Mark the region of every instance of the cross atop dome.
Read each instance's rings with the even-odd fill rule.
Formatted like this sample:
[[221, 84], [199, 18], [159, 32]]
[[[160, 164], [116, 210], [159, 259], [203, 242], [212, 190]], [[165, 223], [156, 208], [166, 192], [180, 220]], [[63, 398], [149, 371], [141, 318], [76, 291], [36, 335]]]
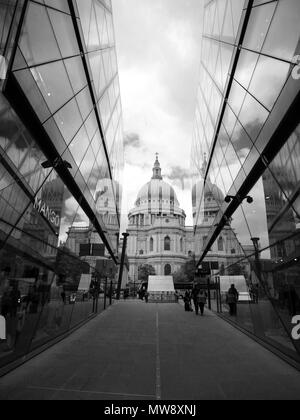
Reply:
[[208, 163], [207, 160], [207, 155], [205, 152], [203, 156], [203, 161], [201, 169], [201, 174], [204, 179], [205, 176]]
[[156, 158], [153, 169], [153, 174], [152, 179], [157, 179], [162, 180], [161, 169], [160, 164], [158, 160], [159, 153], [156, 153]]

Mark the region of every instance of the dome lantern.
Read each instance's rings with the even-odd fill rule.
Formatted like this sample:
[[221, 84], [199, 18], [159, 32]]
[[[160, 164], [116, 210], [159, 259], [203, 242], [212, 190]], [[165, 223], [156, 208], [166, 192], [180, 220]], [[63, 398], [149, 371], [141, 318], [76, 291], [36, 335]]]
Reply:
[[156, 153], [156, 160], [154, 164], [153, 170], [153, 174], [152, 179], [157, 179], [162, 180], [161, 169], [160, 164], [158, 160], [158, 153]]

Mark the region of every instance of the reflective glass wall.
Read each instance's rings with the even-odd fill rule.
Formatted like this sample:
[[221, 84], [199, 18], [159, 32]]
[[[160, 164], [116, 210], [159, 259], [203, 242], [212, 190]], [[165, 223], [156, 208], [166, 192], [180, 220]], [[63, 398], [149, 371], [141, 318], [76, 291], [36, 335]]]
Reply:
[[0, 295], [1, 325], [6, 325], [0, 336], [0, 367], [4, 366], [72, 328], [104, 308], [110, 303], [116, 275], [120, 218], [123, 147], [121, 105], [111, 6], [110, 1], [91, 0], [65, 1], [46, 1], [0, 1], [0, 56], [1, 60], [0, 91]]
[[[213, 305], [231, 320], [282, 351], [299, 360], [300, 348], [300, 329], [297, 324], [300, 320], [300, 238], [299, 177], [300, 159], [299, 102], [300, 77], [299, 70], [300, 3], [296, 0], [261, 1], [227, 0], [205, 1], [200, 73], [192, 153], [193, 181], [193, 210], [197, 255], [199, 264], [205, 262], [213, 250], [218, 251], [219, 269], [211, 272], [211, 283], [220, 282], [220, 295]], [[232, 311], [228, 289], [233, 282], [239, 293], [236, 313]], [[209, 232], [202, 237], [203, 227], [210, 216]], [[225, 247], [218, 248], [218, 244], [224, 241]], [[214, 212], [210, 208], [212, 199], [214, 203]]]

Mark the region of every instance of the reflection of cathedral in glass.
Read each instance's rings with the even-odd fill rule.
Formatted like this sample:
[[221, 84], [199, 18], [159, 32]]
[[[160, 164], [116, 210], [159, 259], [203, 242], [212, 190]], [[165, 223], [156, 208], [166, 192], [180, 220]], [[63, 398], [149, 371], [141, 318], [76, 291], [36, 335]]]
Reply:
[[[31, 241], [32, 248], [40, 251], [44, 257], [55, 258], [58, 244], [58, 236], [60, 228], [60, 224], [64, 201], [64, 195], [65, 191], [63, 182], [58, 177], [45, 183], [39, 195], [35, 199], [34, 205], [29, 208], [25, 217], [25, 221], [23, 229], [24, 234], [33, 236], [40, 239], [40, 243], [36, 241]], [[43, 244], [42, 251], [41, 248], [41, 242]]]
[[[218, 214], [221, 206], [224, 201], [224, 195], [217, 185], [211, 182], [209, 175], [204, 183], [205, 172], [208, 164], [204, 153], [203, 163], [200, 172], [202, 178], [193, 186], [192, 193], [193, 216], [195, 229], [195, 250], [196, 258], [200, 259], [201, 253], [205, 246], [206, 240]], [[229, 265], [242, 256], [244, 256], [243, 249], [237, 240], [233, 230], [230, 225], [230, 219], [223, 229], [221, 233], [209, 251], [208, 256], [212, 264], [212, 268], [217, 269], [223, 266]]]
[[299, 280], [300, 246], [299, 230], [300, 224], [299, 188], [300, 172], [299, 100], [300, 82], [295, 61], [299, 54], [299, 28], [300, 2], [293, 0], [276, 0], [269, 2], [255, 2], [213, 0], [204, 2], [200, 67], [191, 158], [193, 178], [193, 210], [195, 237], [203, 230], [203, 225], [207, 223], [206, 241], [196, 240], [196, 253], [199, 257], [198, 264], [202, 263], [218, 246], [222, 249], [224, 236], [236, 245], [228, 248], [229, 253], [240, 246], [240, 259], [233, 264], [234, 259], [227, 261], [232, 265], [224, 268], [237, 273], [243, 264], [249, 270], [245, 276], [249, 293], [258, 288], [259, 301], [253, 300], [259, 305], [240, 305], [240, 315], [236, 319], [237, 324], [283, 352], [300, 352], [299, 341], [291, 340], [291, 317], [300, 310], [300, 291]]
[[[3, 296], [14, 290], [20, 294], [19, 305], [26, 298], [29, 315], [26, 320], [25, 339], [20, 339], [20, 348], [16, 351], [14, 344], [18, 320], [7, 317], [7, 332], [12, 346], [0, 343], [0, 367], [26, 354], [88, 318], [95, 309], [88, 294], [90, 278], [108, 273], [100, 263], [95, 274], [97, 260], [110, 257], [114, 271], [117, 266], [117, 239], [121, 194], [119, 186], [123, 168], [123, 135], [121, 102], [115, 44], [111, 1], [31, 1], [0, 1], [0, 298], [0, 310], [3, 314]], [[64, 303], [77, 304], [75, 312]], [[79, 296], [84, 310], [78, 310]], [[85, 301], [81, 301], [84, 286]], [[71, 292], [77, 296], [69, 300]]]

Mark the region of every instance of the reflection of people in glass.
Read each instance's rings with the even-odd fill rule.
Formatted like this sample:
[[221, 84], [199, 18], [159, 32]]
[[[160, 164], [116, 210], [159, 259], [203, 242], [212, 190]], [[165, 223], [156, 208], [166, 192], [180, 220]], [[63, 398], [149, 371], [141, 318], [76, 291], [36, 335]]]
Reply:
[[258, 285], [258, 284], [252, 284], [249, 290], [250, 296], [251, 299], [253, 303], [258, 303], [259, 290]]
[[1, 286], [5, 288], [4, 289], [2, 296], [1, 303], [1, 315], [5, 317], [10, 313], [11, 303], [11, 299], [10, 292], [11, 294], [11, 289], [9, 285], [9, 279], [8, 281], [10, 271], [10, 267], [6, 267], [2, 272], [1, 279]]
[[11, 301], [11, 306], [10, 311], [11, 317], [16, 317], [18, 308], [20, 306], [21, 302], [21, 294], [19, 289], [17, 283], [15, 283], [12, 288], [10, 295]]
[[233, 316], [237, 315], [237, 305], [239, 294], [234, 284], [231, 284], [231, 286], [228, 291], [227, 294], [227, 302], [229, 306], [230, 310], [230, 315], [234, 315]]
[[191, 311], [191, 294], [189, 290], [186, 290], [184, 297], [184, 305], [185, 311]]
[[289, 311], [291, 316], [293, 316], [297, 315], [297, 303], [299, 306], [299, 298], [293, 285], [290, 286], [289, 297]]
[[39, 295], [36, 286], [34, 285], [31, 289], [29, 293], [30, 309], [30, 313], [37, 313], [38, 309], [39, 301]]
[[11, 318], [15, 318], [17, 314], [18, 307], [20, 306], [21, 300], [21, 296], [20, 291], [16, 283], [13, 287], [10, 286], [6, 288], [3, 294], [1, 302], [1, 315], [5, 317], [7, 317], [9, 314]]
[[61, 292], [61, 297], [64, 305], [66, 302], [66, 294], [64, 290]]
[[1, 301], [1, 315], [4, 317], [8, 317], [6, 316], [10, 313], [11, 303], [11, 299], [10, 294], [11, 292], [9, 287], [5, 290], [4, 290]]
[[19, 339], [21, 333], [24, 327], [26, 319], [27, 309], [27, 301], [25, 298], [21, 303], [19, 307], [19, 309], [17, 313], [17, 322], [16, 329], [15, 342], [15, 346], [16, 346]]

